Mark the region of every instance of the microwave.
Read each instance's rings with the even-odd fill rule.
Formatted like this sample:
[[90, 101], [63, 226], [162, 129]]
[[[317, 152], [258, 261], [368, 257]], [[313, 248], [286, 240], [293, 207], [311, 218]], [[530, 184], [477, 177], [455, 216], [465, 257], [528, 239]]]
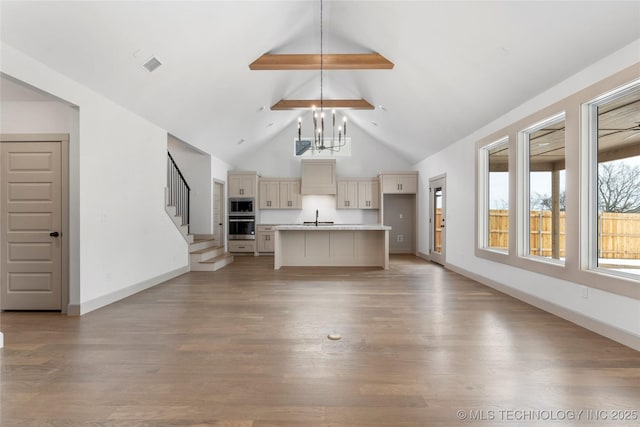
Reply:
[[229, 215], [244, 215], [249, 216], [255, 214], [254, 208], [255, 200], [254, 198], [229, 198]]

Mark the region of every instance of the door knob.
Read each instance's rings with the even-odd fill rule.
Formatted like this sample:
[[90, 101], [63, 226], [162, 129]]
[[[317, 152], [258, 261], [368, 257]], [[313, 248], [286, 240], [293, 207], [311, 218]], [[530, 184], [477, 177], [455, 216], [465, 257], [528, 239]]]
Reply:
[[55, 231], [48, 234], [52, 237], [57, 237], [59, 236], [59, 232]]

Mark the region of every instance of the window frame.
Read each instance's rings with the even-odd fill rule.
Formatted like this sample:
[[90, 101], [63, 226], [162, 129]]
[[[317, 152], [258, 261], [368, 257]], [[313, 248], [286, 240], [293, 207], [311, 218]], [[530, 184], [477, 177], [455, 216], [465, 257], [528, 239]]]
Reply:
[[585, 172], [588, 193], [585, 198], [589, 204], [582, 210], [583, 214], [580, 219], [587, 225], [586, 238], [588, 251], [582, 253], [583, 259], [582, 268], [585, 272], [589, 272], [612, 278], [617, 277], [634, 281], [640, 281], [640, 274], [632, 274], [598, 266], [598, 196], [599, 164], [598, 159], [599, 155], [598, 138], [599, 121], [598, 116], [598, 107], [631, 92], [640, 91], [640, 77], [626, 84], [610, 90], [583, 104], [581, 109], [582, 119], [585, 125], [581, 143], [584, 153], [581, 166]]
[[[503, 127], [495, 127], [475, 142], [476, 186], [476, 199], [474, 252], [476, 257], [597, 289], [640, 300], [640, 278], [611, 274], [610, 270], [594, 269], [590, 266], [590, 252], [593, 246], [593, 224], [589, 219], [593, 204], [589, 188], [593, 188], [593, 178], [589, 164], [594, 155], [590, 151], [590, 132], [587, 105], [610, 93], [640, 82], [640, 66], [639, 62], [568, 95], [556, 102], [542, 107], [528, 115], [522, 115]], [[560, 265], [545, 259], [534, 259], [522, 256], [523, 190], [522, 148], [518, 141], [519, 132], [551, 117], [565, 111], [566, 220], [565, 251], [565, 264]], [[482, 234], [485, 230], [483, 213], [485, 203], [482, 198], [486, 192], [487, 183], [484, 174], [487, 168], [482, 165], [482, 149], [505, 137], [509, 137], [509, 230], [509, 253], [500, 253], [483, 247]]]
[[[510, 144], [510, 140], [507, 135], [480, 147], [478, 154], [478, 164], [479, 175], [483, 178], [478, 180], [479, 186], [478, 210], [480, 214], [477, 222], [479, 226], [478, 240], [480, 249], [488, 251], [492, 253], [506, 255], [509, 253], [510, 245], [508, 245], [507, 250], [502, 250], [489, 247], [490, 231], [489, 227], [490, 195], [490, 173], [489, 166], [490, 150], [499, 146], [505, 145], [510, 156], [512, 150]], [[509, 159], [507, 172], [510, 178], [510, 159]], [[509, 213], [511, 213], [511, 204], [509, 200]], [[511, 191], [511, 184], [509, 181], [509, 194]]]
[[[567, 261], [532, 254], [530, 250], [530, 202], [531, 198], [530, 185], [530, 140], [528, 136], [532, 133], [545, 127], [563, 121], [566, 127], [566, 111], [561, 111], [537, 122], [519, 131], [517, 135], [518, 147], [518, 159], [517, 170], [518, 190], [517, 199], [518, 219], [517, 228], [518, 256], [535, 262], [547, 263], [559, 266], [564, 266]], [[565, 166], [566, 164], [566, 134], [565, 136], [564, 146], [565, 148]]]

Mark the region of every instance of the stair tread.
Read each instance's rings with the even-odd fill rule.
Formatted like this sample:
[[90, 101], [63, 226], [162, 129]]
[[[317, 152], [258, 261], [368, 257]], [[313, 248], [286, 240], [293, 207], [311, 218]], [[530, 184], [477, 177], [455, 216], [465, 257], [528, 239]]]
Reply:
[[217, 239], [213, 238], [195, 238], [194, 236], [194, 243], [205, 242], [210, 241], [214, 241]]
[[205, 260], [198, 262], [201, 264], [208, 264], [215, 263], [226, 258], [232, 257], [234, 256], [227, 252], [224, 253], [218, 256]]
[[[213, 251], [218, 250], [221, 248], [223, 248], [223, 246], [219, 245], [221, 246], [215, 246], [209, 247], [202, 249], [194, 251], [191, 251], [190, 254], [200, 254]], [[198, 243], [197, 241], [193, 243]]]

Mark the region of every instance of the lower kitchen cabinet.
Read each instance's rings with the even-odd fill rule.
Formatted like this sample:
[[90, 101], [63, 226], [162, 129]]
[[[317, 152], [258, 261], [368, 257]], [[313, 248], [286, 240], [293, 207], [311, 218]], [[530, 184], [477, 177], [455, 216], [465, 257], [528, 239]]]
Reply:
[[275, 234], [274, 225], [257, 225], [256, 229], [256, 233], [257, 253], [273, 253], [275, 248], [274, 243], [274, 238]]
[[228, 252], [245, 253], [255, 253], [256, 244], [254, 240], [228, 240]]

